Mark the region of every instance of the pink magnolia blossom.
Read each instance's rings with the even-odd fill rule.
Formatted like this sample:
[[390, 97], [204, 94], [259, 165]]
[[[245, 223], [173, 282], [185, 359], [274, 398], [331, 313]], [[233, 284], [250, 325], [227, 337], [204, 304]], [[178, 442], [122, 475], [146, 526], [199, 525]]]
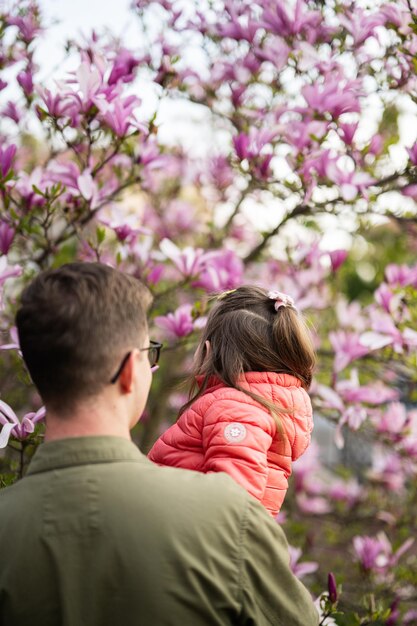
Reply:
[[163, 239], [181, 239], [184, 234], [194, 233], [201, 224], [196, 213], [196, 208], [194, 204], [190, 202], [177, 199], [173, 199], [167, 204], [162, 215], [155, 211], [154, 207], [150, 204], [146, 204], [143, 216], [143, 223], [156, 234]]
[[[77, 164], [73, 161], [57, 162], [59, 161], [52, 161], [48, 167], [48, 176], [51, 181], [57, 183], [59, 182], [70, 190], [75, 193], [80, 192], [78, 184], [78, 180], [81, 176], [80, 170]], [[89, 172], [89, 170], [85, 170], [85, 172]]]
[[359, 192], [366, 197], [366, 189], [374, 182], [371, 176], [365, 172], [357, 171], [346, 171], [341, 168], [338, 159], [334, 159], [329, 161], [326, 167], [326, 177], [340, 187], [340, 193], [343, 199], [348, 202], [354, 200], [357, 196]]
[[140, 99], [133, 95], [122, 98], [118, 98], [111, 101], [101, 100], [95, 99], [95, 103], [99, 108], [102, 119], [109, 128], [119, 137], [125, 137], [130, 131], [138, 129], [143, 133], [147, 133], [147, 129], [145, 125], [139, 122], [135, 116], [134, 111], [140, 104]]
[[410, 160], [413, 165], [417, 165], [417, 143], [410, 148], [407, 148], [407, 152], [409, 156]]
[[408, 458], [405, 462], [396, 451], [391, 453], [387, 455], [378, 454], [374, 457], [372, 469], [369, 472], [369, 478], [382, 484], [390, 491], [398, 493], [404, 489], [407, 476], [410, 473], [409, 468], [410, 461]]
[[335, 271], [343, 264], [346, 259], [348, 255], [348, 251], [347, 250], [337, 249], [338, 250], [329, 251], [328, 255], [329, 254], [331, 262], [332, 270]]
[[369, 144], [367, 148], [368, 154], [374, 155], [375, 156], [379, 155], [382, 151], [384, 146], [384, 139], [382, 135], [378, 134], [375, 134], [371, 139]]
[[[88, 201], [92, 209], [96, 209], [115, 190], [117, 183], [114, 177], [108, 176], [99, 188], [97, 180], [92, 174], [91, 168], [86, 168], [84, 171], [80, 172], [78, 165], [71, 161], [63, 162], [52, 161], [48, 166], [48, 170], [44, 172], [41, 178], [41, 183], [43, 187], [48, 187], [52, 183], [60, 183], [65, 186], [68, 194], [67, 199], [77, 198], [81, 195], [84, 199]], [[105, 223], [105, 220], [100, 218], [101, 222]]]
[[193, 284], [193, 286], [204, 288], [207, 292], [216, 292], [235, 288], [241, 283], [243, 275], [244, 268], [242, 260], [231, 250], [224, 249], [222, 250], [209, 252], [204, 255], [203, 260], [203, 266], [198, 278]]
[[26, 97], [32, 96], [34, 88], [33, 83], [33, 78], [32, 73], [29, 69], [25, 71], [21, 71], [17, 76], [17, 81], [23, 90]]
[[415, 434], [413, 435], [407, 436], [402, 439], [400, 443], [400, 449], [404, 451], [408, 458], [412, 459], [417, 462], [417, 435]]
[[377, 421], [376, 426], [377, 431], [380, 432], [390, 434], [400, 434], [404, 429], [408, 419], [405, 405], [399, 402], [392, 402], [383, 414]]
[[192, 315], [192, 305], [188, 304], [183, 304], [175, 312], [169, 313], [165, 316], [157, 316], [154, 321], [157, 326], [165, 331], [168, 336], [174, 339], [186, 336], [193, 332], [194, 326]]
[[131, 82], [134, 77], [134, 72], [140, 61], [132, 55], [131, 52], [124, 48], [121, 48], [118, 52], [117, 56], [114, 62], [107, 82], [110, 86], [121, 80], [123, 82]]
[[223, 37], [228, 37], [238, 41], [243, 40], [252, 43], [259, 27], [257, 23], [250, 21], [246, 23], [239, 21], [239, 17], [233, 10], [233, 5], [229, 4], [230, 20], [228, 23], [213, 25], [212, 30], [213, 34]]
[[7, 254], [10, 248], [14, 238], [15, 234], [15, 230], [5, 221], [0, 221], [0, 254]]
[[1, 111], [1, 114], [5, 117], [7, 117], [12, 120], [17, 124], [21, 121], [22, 113], [13, 101], [8, 101]]
[[335, 307], [339, 325], [343, 328], [351, 328], [356, 331], [361, 332], [365, 330], [367, 322], [363, 315], [363, 311], [360, 303], [355, 301], [349, 303], [343, 298], [339, 298]]
[[46, 108], [47, 113], [53, 117], [59, 118], [63, 117], [67, 117], [71, 119], [71, 125], [75, 127], [78, 117], [79, 108], [72, 94], [67, 94], [69, 93], [59, 91], [54, 94], [48, 89], [38, 88], [38, 92]]
[[267, 61], [273, 64], [275, 70], [279, 71], [284, 68], [287, 63], [290, 52], [290, 49], [287, 43], [280, 37], [269, 37], [262, 44], [262, 46], [257, 46], [253, 49], [255, 54], [261, 61]]
[[302, 0], [296, 0], [294, 7], [278, 2], [266, 3], [262, 16], [262, 24], [267, 30], [283, 37], [290, 37], [302, 33], [307, 37], [310, 42], [314, 42], [322, 32], [322, 17], [320, 11], [314, 11]]
[[25, 414], [21, 421], [20, 421], [11, 407], [0, 399], [0, 424], [2, 428], [0, 432], [0, 449], [5, 448], [9, 441], [10, 436], [19, 439], [24, 439], [30, 434], [34, 432], [36, 423], [43, 419], [45, 417], [46, 411], [44, 407], [43, 407], [36, 412], [32, 412]]
[[411, 184], [403, 187], [401, 190], [402, 195], [415, 199], [417, 198], [417, 185], [415, 184]]
[[341, 330], [330, 332], [329, 337], [332, 346], [335, 352], [334, 371], [337, 373], [341, 371], [353, 361], [369, 353], [370, 348], [365, 345], [361, 342], [361, 338], [359, 334], [354, 332], [348, 332]]
[[14, 157], [17, 149], [16, 145], [12, 144], [6, 148], [0, 147], [0, 171], [3, 178], [5, 178], [9, 172], [11, 168]]
[[6, 256], [2, 256], [0, 259], [0, 310], [3, 305], [3, 301], [2, 297], [1, 292], [3, 285], [7, 280], [11, 278], [20, 276], [22, 274], [23, 270], [21, 266], [17, 264], [10, 266], [8, 265]]
[[334, 480], [330, 486], [328, 494], [331, 499], [336, 501], [345, 502], [350, 507], [357, 503], [363, 494], [363, 489], [355, 479], [346, 481], [340, 480]]
[[366, 13], [362, 8], [355, 7], [355, 9], [350, 11], [348, 15], [341, 15], [339, 19], [342, 26], [344, 26], [348, 32], [350, 32], [354, 40], [355, 47], [359, 46], [372, 36], [375, 35], [376, 28], [385, 22], [385, 16], [381, 13]]
[[372, 382], [366, 385], [361, 386], [360, 384], [357, 369], [352, 369], [349, 379], [339, 380], [336, 385], [337, 391], [345, 402], [354, 403], [362, 403], [378, 405], [397, 400], [399, 394], [398, 390], [386, 386], [380, 381]]
[[414, 538], [409, 538], [394, 552], [391, 544], [385, 533], [381, 532], [374, 537], [366, 536], [356, 536], [353, 540], [353, 547], [356, 558], [364, 570], [368, 572], [372, 571], [376, 573], [386, 573], [392, 567], [396, 565], [401, 556], [414, 544]]
[[37, 192], [34, 188], [38, 189], [42, 192], [45, 192], [50, 185], [51, 181], [48, 176], [40, 166], [34, 168], [30, 174], [24, 172], [20, 172], [19, 177], [14, 188], [20, 195], [25, 202], [25, 207], [28, 211], [35, 206], [42, 206], [45, 202], [45, 198]]
[[231, 186], [234, 181], [234, 173], [227, 158], [221, 155], [219, 155], [211, 158], [209, 162], [209, 172], [210, 182], [219, 190], [224, 190]]
[[98, 204], [99, 195], [97, 183], [93, 178], [89, 169], [85, 169], [84, 172], [77, 177], [77, 186], [81, 194], [85, 199], [89, 201], [91, 209], [95, 209]]
[[400, 33], [407, 36], [411, 31], [410, 26], [410, 12], [408, 6], [404, 3], [397, 2], [383, 5], [380, 10], [380, 12], [385, 18], [386, 26], [393, 25], [398, 28]]
[[385, 533], [379, 533], [377, 537], [363, 536], [356, 536], [353, 540], [353, 546], [356, 558], [360, 563], [362, 567], [365, 571], [377, 570], [379, 571], [383, 570], [385, 571], [389, 565], [391, 552], [391, 545]]
[[155, 265], [148, 267], [148, 270], [146, 275], [147, 281], [150, 284], [158, 284], [160, 281], [163, 275], [165, 270], [165, 266], [161, 264], [155, 264]]
[[36, 12], [36, 6], [34, 2], [33, 4], [29, 6], [28, 10], [23, 13], [19, 13], [18, 15], [8, 15], [6, 20], [9, 25], [15, 25], [19, 30], [20, 35], [25, 43], [28, 44], [42, 31], [39, 21], [39, 17]]
[[417, 286], [417, 265], [410, 267], [405, 265], [401, 265], [389, 264], [385, 269], [385, 276], [387, 281], [390, 286], [406, 286], [410, 285]]
[[317, 496], [312, 496], [306, 493], [296, 495], [296, 499], [297, 505], [301, 512], [307, 514], [320, 515], [324, 515], [330, 512], [332, 508], [329, 502], [325, 497]]
[[417, 411], [413, 410], [408, 412], [406, 421], [403, 432], [398, 436], [400, 437], [399, 444], [399, 449], [403, 451], [406, 455], [406, 458], [409, 458], [415, 461], [417, 460]]
[[327, 409], [335, 409], [341, 413], [345, 410], [345, 406], [343, 401], [340, 395], [333, 389], [325, 385], [321, 384], [316, 384], [312, 387], [312, 391], [317, 398], [319, 402], [320, 407]]
[[330, 162], [330, 150], [321, 150], [312, 153], [307, 156], [302, 164], [299, 168], [299, 173], [305, 181], [310, 182], [316, 177], [320, 180], [325, 178], [329, 162]]
[[302, 89], [302, 94], [307, 103], [309, 110], [313, 110], [322, 115], [328, 112], [333, 118], [337, 118], [344, 113], [360, 112], [359, 94], [359, 83], [356, 81], [346, 81], [345, 85], [341, 84], [340, 79], [328, 77], [325, 83], [316, 83], [312, 85], [305, 85]]
[[103, 73], [96, 67], [88, 62], [82, 62], [78, 68], [75, 74], [80, 91], [85, 104], [84, 110], [88, 110], [88, 109], [98, 96], [110, 95], [111, 90], [104, 88]]
[[140, 218], [135, 214], [127, 216], [123, 208], [116, 204], [113, 206], [108, 206], [105, 215], [100, 213], [97, 221], [114, 231], [119, 241], [128, 243], [130, 250], [136, 242], [139, 235], [144, 235], [147, 242], [146, 255], [138, 254], [145, 265], [149, 259], [152, 242], [152, 230], [140, 225]]
[[141, 232], [141, 229], [135, 229], [126, 224], [124, 224], [119, 226], [115, 226], [113, 229], [119, 241], [122, 242], [126, 241], [130, 242], [135, 239], [137, 235]]
[[[45, 90], [43, 98], [51, 114], [62, 115], [70, 119], [72, 126], [77, 127], [83, 114], [90, 112], [92, 107], [111, 107], [112, 100], [120, 98], [118, 85], [109, 85], [104, 79], [105, 66], [101, 57], [94, 54], [95, 64], [85, 52], [82, 56], [82, 61], [76, 71], [71, 73], [69, 79], [56, 83], [60, 93], [59, 97], [52, 95], [49, 91]], [[54, 111], [52, 114], [51, 106]]]
[[259, 130], [253, 127], [251, 127], [248, 133], [241, 133], [233, 138], [233, 142], [237, 156], [241, 160], [247, 159], [250, 160], [259, 156], [262, 151], [271, 141], [274, 137], [276, 133], [268, 129], [263, 129]]
[[361, 334], [360, 341], [363, 345], [367, 346], [370, 351], [392, 345], [394, 350], [398, 353], [402, 353], [405, 348], [413, 348], [417, 346], [417, 332], [407, 326], [401, 331], [396, 327], [394, 322], [390, 316], [384, 313], [374, 312], [372, 319], [372, 330]]
[[351, 146], [353, 142], [354, 136], [358, 127], [359, 122], [351, 123], [345, 123], [341, 122], [338, 124], [338, 128], [342, 137], [342, 138], [346, 145]]
[[[323, 76], [339, 70], [339, 65], [336, 58], [332, 58], [330, 54], [323, 55], [323, 49], [319, 50], [307, 41], [297, 40], [293, 44], [294, 48], [293, 53], [295, 52], [297, 59], [297, 63], [298, 69], [302, 72], [306, 72], [314, 68], [316, 68]], [[327, 31], [330, 35], [330, 29], [326, 28]]]
[[351, 430], [355, 431], [359, 429], [368, 416], [366, 409], [362, 406], [357, 404], [356, 405], [350, 406], [344, 411], [336, 429], [334, 437], [335, 444], [338, 449], [342, 449], [344, 446], [343, 428], [346, 424]]
[[190, 277], [199, 275], [204, 266], [204, 250], [187, 247], [181, 250], [171, 241], [165, 238], [160, 244], [160, 249], [165, 256], [167, 258], [171, 260], [184, 277]]
[[403, 625], [406, 626], [412, 626], [416, 624], [417, 622], [417, 609], [410, 609], [404, 614], [403, 619]]
[[139, 153], [137, 157], [137, 162], [150, 170], [164, 167], [169, 161], [169, 156], [161, 154], [160, 149], [154, 136], [152, 135], [145, 137], [141, 136], [139, 140]]
[[[251, 82], [252, 77], [259, 71], [261, 63], [258, 57], [249, 51], [244, 57], [235, 59], [234, 62], [226, 60], [221, 60], [213, 66], [210, 78], [210, 82], [215, 85], [219, 85], [225, 81], [238, 83], [232, 87], [232, 100], [234, 92], [239, 100], [239, 93], [244, 94], [247, 84]], [[184, 80], [184, 73], [182, 77]]]
[[[295, 121], [287, 125], [283, 130], [288, 142], [300, 152], [314, 145], [317, 146], [317, 140], [325, 139], [324, 138], [328, 132], [329, 122], [324, 120], [311, 120], [307, 119], [302, 121]], [[329, 151], [323, 151], [326, 156], [321, 158], [318, 153], [316, 163], [320, 163], [322, 159], [328, 158]], [[325, 168], [320, 165], [321, 170], [325, 173]]]
[[318, 269], [320, 268], [320, 261], [324, 253], [320, 248], [320, 241], [316, 240], [311, 244], [305, 245], [302, 243], [297, 246], [297, 259], [302, 260], [311, 268]]
[[387, 313], [391, 313], [392, 311], [391, 307], [391, 303], [396, 301], [394, 293], [390, 287], [390, 286], [385, 283], [381, 283], [375, 293], [375, 300], [378, 304], [384, 308]]
[[319, 566], [317, 562], [313, 562], [309, 561], [299, 562], [302, 552], [301, 548], [295, 547], [289, 544], [288, 547], [290, 558], [290, 568], [293, 573], [297, 578], [301, 579], [305, 576], [309, 574], [313, 573], [317, 570]]

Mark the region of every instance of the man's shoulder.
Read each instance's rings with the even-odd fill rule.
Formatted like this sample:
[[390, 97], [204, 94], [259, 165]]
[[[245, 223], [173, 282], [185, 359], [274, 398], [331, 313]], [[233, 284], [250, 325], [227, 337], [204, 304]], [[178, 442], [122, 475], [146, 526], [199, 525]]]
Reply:
[[36, 496], [28, 481], [26, 480], [19, 480], [13, 484], [1, 489], [0, 490], [0, 518], [4, 525], [8, 516], [17, 517], [21, 515], [20, 510], [23, 515], [27, 515], [27, 507], [30, 506], [30, 500]]
[[142, 489], [146, 483], [154, 489], [154, 493], [164, 494], [169, 499], [181, 498], [181, 502], [190, 501], [196, 501], [204, 508], [210, 507], [221, 510], [225, 505], [231, 509], [236, 509], [241, 512], [245, 509], [250, 498], [246, 491], [225, 473], [214, 473], [206, 474], [186, 469], [158, 466], [149, 461], [147, 472], [143, 474]]

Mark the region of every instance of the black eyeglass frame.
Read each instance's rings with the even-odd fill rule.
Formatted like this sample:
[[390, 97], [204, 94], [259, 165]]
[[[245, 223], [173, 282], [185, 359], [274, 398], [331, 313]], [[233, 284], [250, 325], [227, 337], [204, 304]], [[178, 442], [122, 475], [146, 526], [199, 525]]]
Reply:
[[[150, 346], [138, 350], [141, 352], [144, 351], [148, 351], [155, 350], [155, 355], [152, 361], [149, 359], [151, 369], [157, 364], [159, 360], [160, 354], [163, 344], [155, 341], [150, 340]], [[133, 351], [129, 351], [124, 357], [118, 369], [110, 381], [111, 384], [115, 384], [122, 372], [132, 352]]]

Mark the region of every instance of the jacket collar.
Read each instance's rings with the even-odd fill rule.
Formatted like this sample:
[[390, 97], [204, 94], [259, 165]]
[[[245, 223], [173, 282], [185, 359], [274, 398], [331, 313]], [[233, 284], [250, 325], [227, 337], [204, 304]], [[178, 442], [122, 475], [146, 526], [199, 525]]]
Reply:
[[67, 467], [91, 464], [106, 463], [121, 461], [148, 462], [146, 458], [138, 449], [132, 441], [120, 437], [106, 436], [92, 436], [90, 437], [83, 437], [69, 438], [48, 442], [41, 445], [36, 452], [30, 464], [26, 475], [34, 474]]
[[[244, 388], [251, 390], [259, 385], [265, 384], [282, 387], [301, 387], [301, 381], [296, 377], [292, 375], [284, 373], [266, 372], [245, 372], [238, 380], [238, 384]], [[209, 379], [204, 393], [213, 391], [216, 388], [225, 387], [224, 383], [216, 376], [211, 376]], [[204, 379], [204, 376], [197, 376], [197, 382], [200, 387]]]

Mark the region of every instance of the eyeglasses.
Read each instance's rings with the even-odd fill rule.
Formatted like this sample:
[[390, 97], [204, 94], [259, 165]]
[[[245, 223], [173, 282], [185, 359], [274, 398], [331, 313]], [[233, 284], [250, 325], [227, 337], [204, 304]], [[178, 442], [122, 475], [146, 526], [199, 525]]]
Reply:
[[[151, 369], [158, 363], [161, 349], [164, 345], [155, 341], [150, 341], [150, 345], [145, 348], [139, 349], [140, 352], [144, 351], [148, 351], [148, 357]], [[121, 374], [132, 352], [131, 351], [126, 354], [121, 363], [117, 371], [111, 379], [109, 383], [114, 384]]]

